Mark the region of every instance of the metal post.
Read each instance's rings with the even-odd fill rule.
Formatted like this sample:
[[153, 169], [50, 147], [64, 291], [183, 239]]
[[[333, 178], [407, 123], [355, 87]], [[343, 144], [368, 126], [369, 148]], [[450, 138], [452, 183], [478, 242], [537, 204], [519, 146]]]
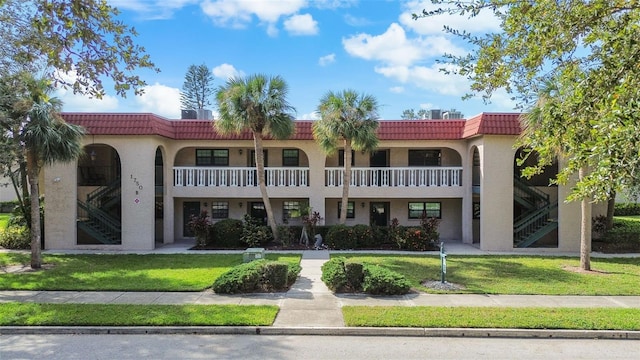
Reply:
[[441, 268], [441, 283], [446, 283], [446, 254], [444, 244], [445, 243], [441, 242], [440, 247]]

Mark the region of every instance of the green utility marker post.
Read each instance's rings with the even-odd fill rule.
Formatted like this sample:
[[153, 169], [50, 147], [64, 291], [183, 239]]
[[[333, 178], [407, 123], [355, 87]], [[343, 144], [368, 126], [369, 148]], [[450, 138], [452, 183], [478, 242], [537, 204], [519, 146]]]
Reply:
[[445, 251], [444, 243], [442, 242], [441, 241], [440, 248], [441, 268], [441, 283], [446, 283], [446, 257], [447, 255]]

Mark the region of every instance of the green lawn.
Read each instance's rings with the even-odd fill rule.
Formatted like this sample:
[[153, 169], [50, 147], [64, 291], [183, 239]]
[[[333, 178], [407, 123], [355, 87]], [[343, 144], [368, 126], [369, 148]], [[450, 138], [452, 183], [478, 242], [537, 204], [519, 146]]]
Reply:
[[0, 230], [6, 229], [10, 216], [10, 214], [6, 213], [0, 213]]
[[[119, 254], [97, 255], [55, 255], [47, 254], [42, 257], [45, 270], [33, 272], [3, 274], [0, 278], [0, 290], [44, 290], [125, 291], [200, 291], [210, 287], [216, 278], [234, 266], [242, 263], [242, 254], [225, 255], [219, 254], [164, 254], [142, 255]], [[0, 253], [0, 266], [29, 263], [29, 253]], [[299, 263], [301, 256], [296, 254], [267, 254], [268, 259]]]
[[267, 306], [207, 305], [143, 305], [121, 304], [50, 304], [28, 303], [4, 303], [0, 308], [0, 326], [268, 326], [272, 324], [278, 312], [278, 306]]
[[533, 329], [568, 329], [591, 330], [640, 330], [640, 309], [580, 308], [510, 308], [488, 307], [383, 307], [347, 306], [342, 308], [346, 326], [373, 327], [414, 327], [437, 328], [510, 328]]
[[[571, 270], [579, 268], [579, 259], [562, 257], [512, 256], [462, 256], [448, 255], [446, 281], [465, 286], [464, 290], [456, 291], [460, 293], [503, 294], [591, 295], [640, 295], [640, 258], [616, 258], [610, 259], [592, 258], [592, 273], [582, 273]], [[403, 274], [412, 282], [412, 286], [419, 290], [432, 293], [444, 292], [426, 288], [420, 284], [425, 280], [440, 280], [440, 256], [424, 256], [347, 255], [362, 261], [380, 265]]]

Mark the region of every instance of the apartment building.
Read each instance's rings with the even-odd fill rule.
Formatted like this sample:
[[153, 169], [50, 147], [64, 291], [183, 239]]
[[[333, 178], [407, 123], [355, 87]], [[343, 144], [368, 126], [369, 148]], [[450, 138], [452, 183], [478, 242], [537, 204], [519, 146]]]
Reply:
[[[266, 215], [257, 182], [252, 134], [220, 135], [208, 120], [171, 120], [147, 113], [63, 113], [65, 121], [84, 126], [87, 131], [84, 141], [85, 155], [75, 163], [54, 165], [45, 169], [42, 183], [46, 193], [45, 216], [45, 249], [129, 249], [146, 250], [194, 236], [185, 225], [191, 215], [206, 210], [214, 221], [227, 218], [242, 218], [246, 213], [262, 220]], [[533, 179], [521, 179], [516, 159], [521, 152], [513, 146], [520, 132], [519, 113], [483, 113], [468, 119], [379, 121], [379, 148], [373, 153], [354, 152], [348, 206], [347, 225], [372, 224], [386, 227], [395, 217], [401, 225], [418, 225], [423, 213], [441, 219], [439, 231], [442, 239], [472, 244], [484, 250], [509, 251], [540, 247], [561, 251], [579, 251], [580, 208], [578, 203], [564, 203], [569, 187], [547, 186], [557, 167]], [[295, 121], [295, 134], [287, 140], [265, 139], [266, 183], [277, 223], [300, 224], [300, 219], [293, 216], [299, 208], [307, 204], [320, 213], [326, 226], [338, 223], [343, 177], [342, 151], [327, 157], [314, 140], [311, 129], [313, 121]], [[594, 205], [593, 213], [603, 213], [603, 206]]]

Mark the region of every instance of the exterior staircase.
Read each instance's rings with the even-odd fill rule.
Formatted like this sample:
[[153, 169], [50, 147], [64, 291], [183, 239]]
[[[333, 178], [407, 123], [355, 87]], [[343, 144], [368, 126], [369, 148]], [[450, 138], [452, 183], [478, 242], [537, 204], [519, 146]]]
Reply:
[[121, 179], [117, 180], [105, 186], [100, 187], [87, 195], [86, 203], [78, 200], [77, 204], [78, 208], [78, 228], [82, 230], [97, 241], [103, 244], [117, 244], [121, 243], [121, 219], [119, 214], [121, 202]]
[[529, 186], [516, 177], [514, 177], [514, 201], [521, 210], [521, 214], [514, 220], [514, 247], [522, 248], [532, 246], [541, 239], [552, 231], [558, 228], [557, 218], [551, 216], [552, 212], [557, 211], [557, 203], [552, 205], [549, 199], [549, 195], [534, 188]]

